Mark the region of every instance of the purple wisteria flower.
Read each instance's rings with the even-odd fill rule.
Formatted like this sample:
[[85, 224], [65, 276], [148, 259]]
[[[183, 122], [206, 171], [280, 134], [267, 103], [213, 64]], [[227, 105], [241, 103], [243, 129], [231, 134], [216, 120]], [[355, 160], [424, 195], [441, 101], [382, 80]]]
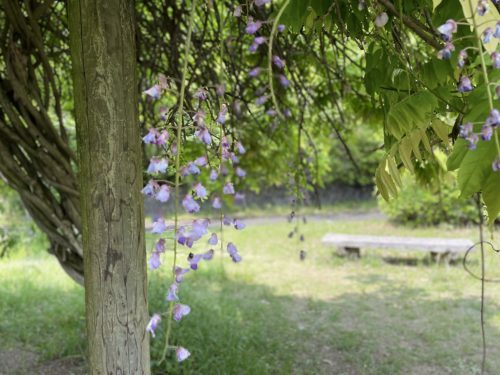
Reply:
[[183, 317], [188, 315], [190, 313], [191, 309], [188, 305], [180, 304], [175, 304], [173, 308], [173, 319], [176, 321], [180, 321]]
[[249, 21], [245, 29], [245, 32], [248, 34], [254, 34], [261, 28], [262, 24], [262, 22], [260, 21], [255, 21], [255, 23], [251, 17], [250, 16]]
[[468, 56], [467, 52], [465, 50], [461, 50], [458, 55], [458, 66], [461, 68], [463, 68], [465, 64], [466, 59], [467, 61]]
[[468, 123], [462, 124], [460, 127], [459, 137], [464, 138], [466, 138], [469, 134], [473, 132], [473, 124], [469, 122]]
[[233, 164], [235, 164], [239, 163], [239, 159], [237, 155], [236, 157], [236, 154], [231, 152], [230, 154], [229, 152], [229, 156]]
[[185, 360], [190, 356], [190, 352], [186, 349], [183, 347], [180, 346], [176, 348], [176, 358], [178, 362], [181, 362]]
[[500, 53], [496, 52], [493, 52], [491, 55], [492, 64], [493, 68], [498, 69], [500, 68]]
[[279, 56], [275, 55], [273, 56], [272, 57], [272, 61], [275, 66], [279, 69], [283, 69], [285, 66], [285, 61], [280, 58]]
[[500, 111], [496, 109], [492, 109], [494, 110], [491, 110], [489, 115], [486, 120], [486, 124], [490, 125], [495, 127], [500, 126]]
[[450, 41], [452, 38], [452, 34], [456, 33], [457, 31], [457, 23], [452, 19], [448, 19], [443, 25], [439, 26], [437, 30], [440, 34], [442, 39], [446, 42]]
[[159, 114], [162, 121], [166, 121], [167, 119], [167, 115], [168, 111], [167, 107], [163, 106], [162, 105], [159, 109]]
[[263, 95], [259, 97], [258, 97], [255, 102], [257, 106], [258, 105], [262, 105], [266, 103], [268, 99], [268, 96], [264, 95]]
[[193, 162], [189, 162], [187, 166], [187, 172], [190, 174], [195, 175], [199, 175], [201, 172], [197, 165]]
[[458, 91], [462, 93], [472, 91], [473, 89], [471, 81], [469, 77], [467, 76], [461, 76], [459, 82], [458, 87]]
[[289, 87], [290, 82], [285, 75], [281, 74], [280, 74], [278, 78], [280, 83], [282, 87], [287, 88]]
[[212, 169], [210, 173], [209, 179], [211, 180], [209, 181], [216, 181], [218, 177], [218, 174], [216, 170]]
[[384, 27], [387, 23], [389, 18], [386, 12], [381, 12], [380, 14], [376, 16], [375, 21], [375, 25], [380, 28]]
[[212, 233], [208, 241], [208, 244], [212, 245], [214, 245], [212, 246], [217, 245], [218, 241], [218, 238], [216, 233]]
[[257, 7], [259, 7], [264, 5], [270, 3], [270, 0], [255, 0], [254, 2]]
[[151, 333], [151, 334], [154, 339], [155, 335], [155, 331], [161, 321], [161, 318], [159, 314], [154, 314], [150, 319], [147, 325], [146, 330], [147, 332]]
[[199, 211], [200, 210], [200, 206], [193, 198], [191, 194], [187, 194], [184, 198], [182, 202], [182, 204], [185, 210], [189, 213], [194, 213]]
[[205, 166], [208, 162], [208, 159], [206, 155], [203, 155], [194, 160], [194, 164], [200, 167], [201, 167]]
[[156, 138], [159, 133], [157, 129], [153, 127], [151, 128], [150, 128], [147, 134], [142, 138], [144, 143], [147, 144], [155, 144], [156, 142]]
[[236, 166], [235, 173], [238, 177], [243, 178], [246, 176], [246, 171], [240, 167], [238, 166], [237, 168]]
[[257, 67], [250, 70], [249, 75], [249, 76], [253, 78], [258, 76], [261, 73], [262, 69], [263, 68]]
[[149, 266], [151, 270], [154, 270], [158, 268], [161, 264], [160, 257], [160, 253], [155, 251], [153, 251], [148, 261]]
[[484, 124], [482, 127], [481, 133], [481, 137], [483, 141], [487, 141], [491, 140], [493, 134], [493, 130], [492, 126], [488, 125], [489, 124]]
[[183, 281], [184, 275], [190, 271], [190, 269], [188, 268], [184, 268], [177, 266], [175, 266], [174, 275], [175, 273], [175, 279], [176, 283], [180, 283]]
[[173, 301], [178, 301], [179, 299], [177, 295], [178, 291], [178, 285], [175, 281], [174, 283], [172, 283], [168, 290], [166, 298], [166, 300], [170, 302]]
[[157, 84], [142, 92], [146, 95], [149, 96], [154, 99], [158, 99], [161, 96], [162, 92], [160, 85]]
[[216, 122], [220, 124], [224, 124], [226, 120], [226, 116], [228, 112], [228, 108], [227, 108], [226, 104], [222, 104], [216, 120]]
[[203, 127], [205, 124], [205, 119], [206, 115], [204, 111], [201, 109], [199, 109], [193, 116], [192, 118], [193, 120], [198, 126]]
[[204, 126], [199, 128], [195, 131], [195, 136], [206, 145], [210, 145], [212, 143], [212, 139], [208, 129]]
[[156, 144], [157, 146], [161, 146], [166, 145], [167, 142], [169, 138], [169, 134], [168, 131], [164, 130], [163, 130], [157, 135]]
[[227, 195], [233, 195], [235, 192], [233, 184], [231, 182], [227, 182], [224, 186], [223, 189], [223, 193]]
[[206, 188], [200, 183], [196, 183], [193, 187], [193, 189], [198, 199], [206, 199], [208, 194]]
[[232, 220], [229, 216], [225, 215], [223, 217], [223, 224], [227, 226], [230, 226], [232, 222]]
[[248, 50], [249, 52], [254, 53], [258, 50], [259, 45], [254, 43], [253, 43], [249, 46]]
[[215, 196], [212, 202], [212, 207], [215, 209], [221, 209], [222, 207], [222, 202], [220, 198], [221, 197]]
[[239, 142], [238, 141], [235, 145], [236, 148], [239, 154], [244, 154], [246, 151], [243, 145]]
[[155, 244], [155, 251], [159, 253], [161, 253], [165, 252], [165, 246], [166, 240], [162, 238], [159, 238]]
[[150, 163], [147, 169], [147, 173], [152, 174], [161, 173], [165, 173], [168, 166], [168, 161], [164, 158], [153, 157], [150, 159]]
[[214, 250], [210, 248], [210, 250], [204, 253], [199, 254], [195, 254], [191, 253], [189, 254], [187, 259], [190, 264], [191, 269], [193, 270], [197, 270], [198, 268], [198, 264], [201, 260], [205, 260], [208, 261], [212, 259], [214, 254]]
[[170, 197], [170, 187], [165, 184], [161, 186], [155, 196], [155, 199], [163, 203], [168, 201]]
[[198, 89], [193, 96], [193, 97], [202, 101], [206, 100], [208, 97], [208, 93], [206, 89], [202, 87]]
[[489, 43], [492, 39], [493, 37], [494, 31], [491, 27], [487, 27], [483, 32], [483, 37], [482, 39], [483, 43]]
[[160, 217], [153, 222], [151, 233], [156, 234], [161, 234], [166, 231], [167, 227], [164, 218]]
[[245, 228], [246, 226], [246, 225], [243, 221], [239, 219], [235, 219], [234, 222], [234, 228], [238, 230], [241, 230]]
[[498, 22], [497, 23], [495, 27], [495, 32], [493, 36], [500, 39], [500, 21]]
[[154, 195], [159, 188], [159, 185], [156, 181], [152, 179], [147, 183], [141, 191], [144, 195], [150, 197], [154, 196]]
[[242, 7], [240, 6], [236, 6], [233, 12], [233, 16], [236, 17], [241, 17], [242, 13]]
[[497, 156], [492, 163], [492, 168], [494, 172], [496, 172], [500, 171], [500, 157], [498, 156]]
[[227, 245], [227, 251], [234, 262], [237, 263], [241, 261], [242, 259], [242, 258], [239, 254], [235, 245], [231, 242], [230, 241]]
[[222, 84], [218, 84], [214, 87], [216, 88], [216, 92], [217, 96], [222, 97], [224, 96], [226, 88], [225, 89], [225, 84], [221, 83]]
[[271, 117], [275, 117], [277, 114], [276, 110], [275, 110], [271, 108], [267, 110], [266, 109], [266, 113], [265, 111], [266, 115], [267, 115]]
[[279, 24], [277, 27], [278, 32], [280, 32], [280, 33], [284, 31], [285, 29], [285, 25], [283, 24]]
[[452, 51], [456, 50], [455, 49], [455, 46], [450, 42], [446, 42], [444, 48], [439, 51], [438, 50], [437, 56], [439, 59], [448, 60], [451, 56]]
[[489, 11], [489, 7], [488, 0], [479, 0], [478, 3], [477, 7], [477, 11], [478, 15], [483, 16]]

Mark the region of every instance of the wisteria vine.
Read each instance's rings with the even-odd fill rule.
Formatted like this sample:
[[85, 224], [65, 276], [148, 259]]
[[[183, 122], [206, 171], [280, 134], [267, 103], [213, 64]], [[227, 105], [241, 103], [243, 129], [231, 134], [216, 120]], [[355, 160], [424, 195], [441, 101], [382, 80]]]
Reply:
[[[479, 28], [476, 18], [476, 14], [481, 17], [485, 15], [489, 12], [489, 0], [479, 0], [475, 9], [472, 3], [472, 0], [468, 0], [471, 16], [471, 20], [474, 31], [474, 38], [476, 42], [476, 46], [469, 46], [459, 51], [457, 61], [457, 65], [462, 70], [457, 87], [458, 92], [465, 93], [472, 91], [474, 88], [470, 78], [464, 71], [469, 60], [468, 50], [472, 50], [477, 52], [479, 59], [487, 94], [489, 109], [489, 114], [485, 121], [478, 123], [468, 122], [461, 125], [459, 136], [467, 141], [470, 150], [476, 149], [479, 139], [486, 141], [490, 141], [493, 137], [496, 148], [496, 156], [492, 162], [492, 168], [495, 172], [500, 171], [500, 144], [497, 130], [500, 125], [500, 112], [494, 108], [492, 91], [490, 87], [495, 86], [496, 95], [500, 100], [500, 84], [490, 81], [488, 69], [485, 56], [486, 52], [483, 47], [483, 44], [487, 44], [491, 42], [493, 38], [500, 39], [500, 20], [496, 23], [495, 28], [490, 27], [486, 27], [481, 35]], [[453, 36], [458, 30], [459, 25], [469, 26], [469, 22], [462, 22], [450, 19], [437, 29], [445, 43], [444, 48], [439, 51], [437, 55], [440, 59], [450, 59], [455, 48], [453, 41]], [[495, 51], [490, 54], [491, 65], [493, 69], [500, 69], [500, 53]], [[481, 125], [481, 130], [478, 134], [475, 130], [475, 125]], [[500, 1], [494, 0], [495, 5]]]

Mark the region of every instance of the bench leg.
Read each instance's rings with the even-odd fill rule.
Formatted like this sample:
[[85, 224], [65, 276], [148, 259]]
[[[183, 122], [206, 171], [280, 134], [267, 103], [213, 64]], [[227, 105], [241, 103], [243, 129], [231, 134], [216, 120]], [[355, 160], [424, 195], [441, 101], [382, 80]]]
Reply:
[[338, 247], [337, 250], [337, 255], [342, 256], [346, 256], [350, 258], [359, 258], [361, 257], [360, 248], [354, 247]]
[[434, 252], [430, 252], [431, 261], [435, 263], [442, 263], [448, 265], [453, 261], [457, 259], [457, 253], [453, 252], [446, 252], [442, 253]]

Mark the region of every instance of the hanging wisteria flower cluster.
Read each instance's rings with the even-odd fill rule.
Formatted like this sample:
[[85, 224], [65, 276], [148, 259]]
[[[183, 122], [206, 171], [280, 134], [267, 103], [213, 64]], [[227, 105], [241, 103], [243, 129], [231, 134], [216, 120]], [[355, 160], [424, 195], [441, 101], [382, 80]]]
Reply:
[[[495, 27], [486, 27], [480, 34], [476, 21], [475, 14], [481, 17], [488, 13], [490, 9], [488, 0], [479, 0], [474, 10], [471, 2], [472, 22], [474, 29], [477, 46], [469, 46], [463, 49], [458, 52], [457, 62], [458, 68], [462, 70], [457, 87], [458, 92], [462, 93], [466, 93], [474, 90], [470, 77], [464, 72], [467, 68], [468, 54], [467, 50], [474, 50], [479, 54], [488, 96], [490, 112], [488, 116], [484, 122], [479, 133], [474, 131], [474, 123], [470, 122], [461, 125], [459, 136], [467, 141], [470, 150], [476, 149], [478, 140], [489, 141], [494, 137], [497, 149], [497, 155], [492, 164], [492, 168], [495, 172], [500, 170], [500, 149], [497, 130], [500, 125], [500, 112], [493, 105], [493, 96], [490, 90], [491, 86], [495, 86], [496, 99], [500, 99], [500, 85], [489, 81], [487, 66], [485, 55], [487, 52], [483, 50], [483, 45], [487, 45], [495, 38], [500, 40], [500, 20], [496, 23]], [[445, 43], [444, 47], [438, 52], [437, 57], [444, 60], [450, 59], [455, 49], [453, 42], [453, 35], [457, 32], [460, 25], [470, 27], [468, 22], [463, 23], [450, 19], [437, 29], [442, 39]], [[495, 51], [490, 54], [491, 68], [496, 69], [500, 69], [500, 53]], [[498, 0], [493, 3], [500, 3]]]
[[[275, 80], [284, 91], [289, 87], [290, 82], [285, 73], [286, 63], [285, 59], [277, 53], [273, 53], [273, 45], [274, 33], [283, 33], [285, 30], [285, 25], [276, 23], [275, 28], [272, 20], [258, 20], [249, 15], [246, 20], [245, 33], [249, 36], [248, 53], [253, 54], [257, 52], [261, 49], [267, 48], [268, 53], [268, 62], [266, 66], [259, 65], [252, 67], [248, 73], [249, 78], [256, 80], [258, 89], [254, 92], [255, 98], [254, 104], [258, 107], [262, 108], [262, 112], [270, 118], [274, 118], [279, 115], [286, 118], [290, 118], [292, 114], [289, 108], [286, 108], [281, 112], [278, 105], [274, 89]], [[239, 5], [234, 8], [233, 12], [233, 16], [240, 19], [245, 9], [247, 13], [251, 10], [244, 7], [254, 7], [258, 9], [272, 2], [269, 0], [256, 0], [245, 5]]]
[[[180, 137], [172, 137], [170, 132], [179, 130], [180, 123], [169, 124], [167, 120], [173, 118], [164, 107], [160, 107], [159, 115], [163, 121], [160, 127], [151, 127], [143, 139], [144, 144], [155, 146], [157, 153], [150, 160], [147, 172], [151, 178], [142, 191], [145, 196], [154, 200], [159, 204], [168, 202], [171, 197], [171, 185], [175, 185], [175, 218], [173, 227], [168, 225], [165, 217], [157, 217], [152, 224], [151, 233], [159, 235], [152, 251], [148, 262], [150, 269], [155, 270], [162, 265], [162, 255], [169, 249], [168, 240], [165, 235], [169, 231], [173, 231], [173, 242], [172, 247], [174, 255], [172, 282], [167, 291], [166, 300], [170, 305], [166, 316], [168, 320], [166, 345], [166, 349], [175, 349], [177, 360], [182, 361], [189, 357], [189, 351], [181, 346], [174, 347], [168, 346], [168, 337], [172, 320], [179, 322], [192, 311], [187, 304], [180, 303], [179, 292], [186, 274], [197, 270], [202, 262], [211, 260], [215, 253], [213, 247], [202, 253], [190, 252], [195, 243], [207, 237], [206, 244], [210, 247], [220, 244], [221, 250], [224, 245], [215, 232], [210, 233], [210, 218], [197, 218], [186, 224], [178, 225], [178, 210], [180, 204], [187, 214], [198, 213], [205, 202], [220, 214], [221, 225], [232, 226], [237, 230], [245, 229], [245, 223], [240, 219], [232, 219], [222, 213], [224, 202], [232, 198], [241, 199], [241, 195], [234, 191], [238, 181], [246, 176], [246, 172], [239, 164], [239, 159], [246, 151], [241, 143], [226, 136], [225, 126], [229, 112], [227, 105], [223, 103], [216, 115], [211, 116], [209, 101], [212, 96], [214, 103], [224, 100], [225, 90], [223, 84], [212, 88], [200, 88], [192, 94], [194, 113], [190, 114], [183, 127], [185, 133], [189, 133], [196, 144], [203, 145], [203, 153], [193, 160], [183, 160], [183, 144]], [[159, 100], [164, 93], [171, 90], [166, 77], [160, 76], [157, 83], [143, 93], [153, 100]], [[229, 241], [226, 246], [227, 253], [232, 262], [239, 263], [242, 259], [235, 244]], [[162, 316], [156, 312], [151, 318], [146, 329], [154, 337]], [[186, 264], [182, 266], [177, 264], [177, 245], [187, 248]], [[180, 181], [191, 188], [186, 191], [183, 197], [179, 197]], [[202, 178], [205, 174], [210, 185], [205, 187], [202, 183]], [[171, 182], [173, 175], [175, 182]]]

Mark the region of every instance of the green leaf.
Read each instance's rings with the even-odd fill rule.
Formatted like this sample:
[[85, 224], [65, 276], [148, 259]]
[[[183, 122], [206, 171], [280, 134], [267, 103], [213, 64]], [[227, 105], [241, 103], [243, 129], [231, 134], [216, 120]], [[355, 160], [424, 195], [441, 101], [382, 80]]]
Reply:
[[401, 142], [399, 146], [399, 153], [402, 161], [406, 168], [412, 173], [414, 173], [414, 171], [413, 164], [411, 159], [412, 147], [411, 140], [407, 137], [405, 137]]
[[447, 170], [452, 171], [458, 169], [469, 150], [467, 142], [463, 139], [458, 139], [455, 144], [451, 153], [447, 161]]
[[439, 6], [442, 1], [443, 0], [433, 0], [433, 10]]
[[390, 174], [393, 179], [400, 189], [402, 186], [402, 182], [400, 176], [400, 174], [394, 159], [393, 157], [387, 157], [387, 162]]
[[475, 150], [472, 150], [466, 153], [462, 160], [458, 174], [458, 181], [462, 197], [468, 197], [477, 192], [481, 191], [487, 180], [493, 172], [492, 167], [492, 163], [496, 155], [496, 149], [494, 141], [487, 142], [483, 141], [479, 141]]
[[500, 212], [500, 172], [492, 172], [485, 182], [483, 190], [483, 199], [486, 205], [489, 218], [489, 223], [493, 224], [494, 221], [498, 216]]
[[431, 126], [434, 131], [439, 138], [446, 144], [450, 143], [449, 142], [449, 138], [448, 138], [451, 127], [439, 119], [436, 118], [432, 120]]

